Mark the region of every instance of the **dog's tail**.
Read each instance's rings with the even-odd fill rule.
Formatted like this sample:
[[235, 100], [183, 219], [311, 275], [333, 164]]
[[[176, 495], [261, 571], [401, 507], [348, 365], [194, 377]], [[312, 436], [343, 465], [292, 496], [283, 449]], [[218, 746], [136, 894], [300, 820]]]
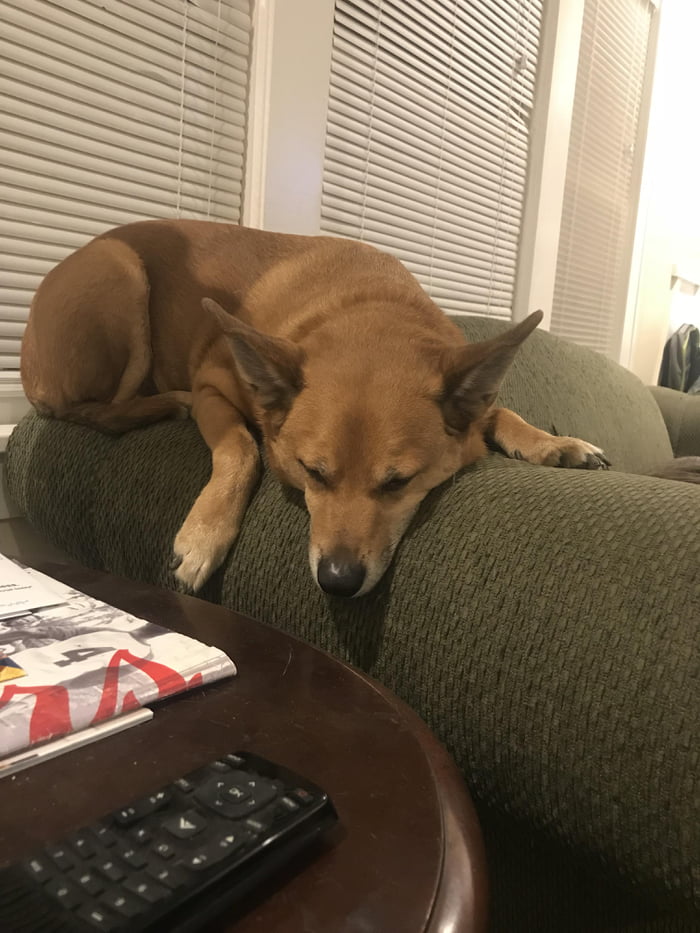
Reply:
[[700, 484], [700, 457], [690, 456], [674, 459], [649, 475], [653, 476], [668, 479]]

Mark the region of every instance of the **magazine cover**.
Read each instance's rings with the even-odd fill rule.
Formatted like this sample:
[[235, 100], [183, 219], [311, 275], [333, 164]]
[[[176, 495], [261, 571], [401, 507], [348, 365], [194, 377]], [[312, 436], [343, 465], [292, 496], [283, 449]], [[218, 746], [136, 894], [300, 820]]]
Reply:
[[133, 616], [31, 570], [26, 570], [52, 591], [62, 602], [14, 618], [0, 619], [0, 772], [3, 758], [34, 745], [91, 727], [163, 698], [236, 673], [235, 664], [222, 651]]
[[44, 585], [42, 575], [32, 573], [4, 555], [0, 553], [0, 618], [16, 616], [34, 610], [63, 601], [63, 597], [55, 591]]

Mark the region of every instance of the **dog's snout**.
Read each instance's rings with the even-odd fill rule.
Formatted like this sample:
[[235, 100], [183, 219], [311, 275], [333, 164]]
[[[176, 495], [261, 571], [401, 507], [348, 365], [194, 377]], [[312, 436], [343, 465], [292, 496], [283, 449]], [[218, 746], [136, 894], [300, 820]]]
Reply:
[[346, 597], [351, 597], [357, 594], [363, 585], [366, 574], [366, 567], [347, 552], [338, 552], [330, 556], [321, 558], [318, 564], [317, 573], [317, 579], [320, 586], [325, 592], [331, 595]]

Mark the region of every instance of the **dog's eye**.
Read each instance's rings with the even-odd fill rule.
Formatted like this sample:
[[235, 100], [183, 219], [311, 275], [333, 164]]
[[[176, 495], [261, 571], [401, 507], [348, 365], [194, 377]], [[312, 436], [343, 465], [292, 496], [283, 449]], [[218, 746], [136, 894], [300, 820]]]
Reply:
[[318, 470], [307, 466], [300, 458], [298, 461], [311, 479], [323, 486], [327, 486], [328, 482], [324, 475]]
[[389, 493], [398, 491], [404, 488], [414, 478], [411, 476], [395, 476], [388, 480], [380, 486], [380, 492], [385, 493]]

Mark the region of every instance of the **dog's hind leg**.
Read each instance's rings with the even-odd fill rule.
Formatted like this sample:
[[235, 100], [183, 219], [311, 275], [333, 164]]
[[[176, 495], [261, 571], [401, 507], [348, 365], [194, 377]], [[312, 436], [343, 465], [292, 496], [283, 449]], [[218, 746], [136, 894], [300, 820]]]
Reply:
[[166, 419], [179, 418], [189, 418], [192, 393], [184, 391], [172, 391], [150, 396], [138, 396], [119, 402], [88, 402], [70, 405], [58, 410], [45, 413], [67, 421], [89, 426], [108, 434], [118, 434]]
[[505, 408], [497, 408], [491, 410], [485, 417], [485, 439], [489, 442], [494, 443], [509, 457], [540, 465], [597, 470], [610, 468], [610, 463], [601, 449], [583, 440], [573, 437], [552, 435], [529, 424], [515, 413]]
[[65, 259], [46, 276], [35, 295], [23, 341], [21, 371], [25, 394], [41, 414], [89, 425], [100, 430], [118, 433], [165, 418], [186, 416], [190, 399], [189, 391], [176, 391], [153, 395], [141, 394], [151, 370], [151, 351], [148, 276], [139, 255], [127, 244], [118, 240], [97, 238]]
[[173, 567], [177, 578], [186, 589], [196, 591], [221, 564], [238, 534], [244, 513], [258, 476], [260, 461], [257, 445], [247, 428], [241, 413], [212, 385], [196, 385], [194, 389], [192, 414], [212, 455], [212, 471], [210, 479], [194, 503], [175, 539]]

